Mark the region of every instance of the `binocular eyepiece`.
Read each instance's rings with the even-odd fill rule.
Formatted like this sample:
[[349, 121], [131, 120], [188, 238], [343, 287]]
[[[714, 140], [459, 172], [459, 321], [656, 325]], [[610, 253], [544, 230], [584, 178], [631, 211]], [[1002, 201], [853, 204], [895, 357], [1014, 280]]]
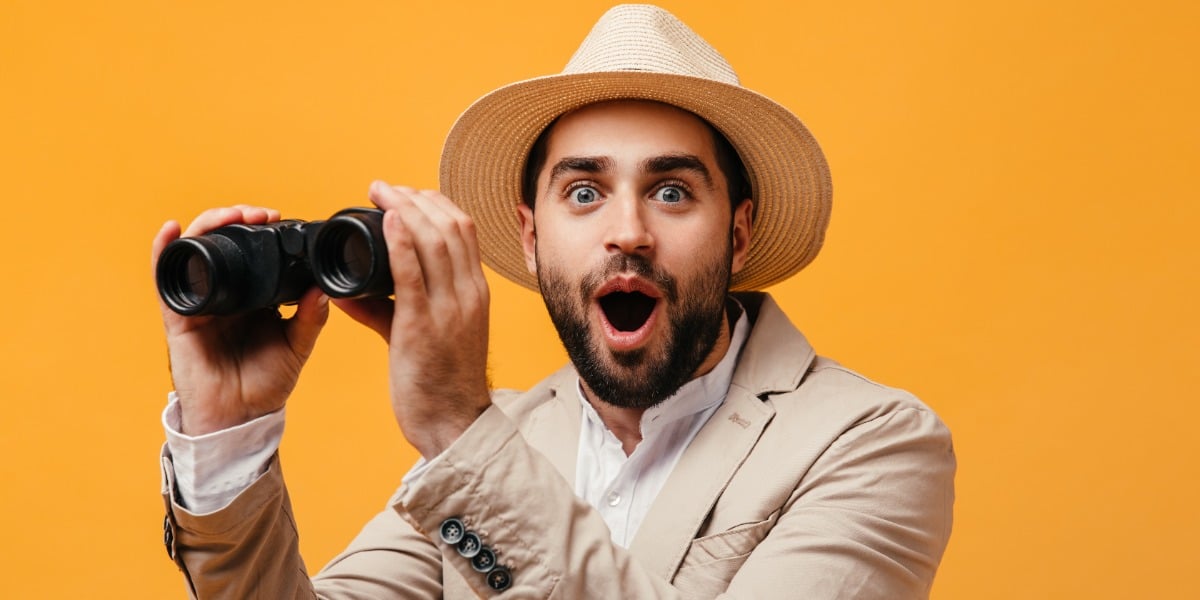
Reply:
[[170, 309], [182, 315], [228, 315], [295, 302], [315, 283], [330, 297], [355, 298], [391, 295], [393, 287], [382, 228], [382, 210], [350, 207], [323, 221], [290, 220], [260, 225], [235, 224], [222, 227], [201, 236], [176, 239], [164, 249], [156, 264], [156, 281], [159, 295]]

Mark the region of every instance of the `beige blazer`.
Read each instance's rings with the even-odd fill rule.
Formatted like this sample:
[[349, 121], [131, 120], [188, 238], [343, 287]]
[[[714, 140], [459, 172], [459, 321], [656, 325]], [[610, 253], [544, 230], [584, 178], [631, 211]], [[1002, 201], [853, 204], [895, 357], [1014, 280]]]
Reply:
[[277, 457], [267, 472], [227, 508], [209, 515], [193, 515], [173, 501], [173, 474], [169, 455], [162, 458], [168, 551], [184, 572], [191, 595], [203, 598], [463, 598], [495, 595], [484, 576], [437, 533], [447, 518], [458, 517], [489, 546], [512, 577], [504, 596], [524, 598], [926, 598], [951, 530], [955, 460], [949, 431], [929, 408], [907, 393], [877, 384], [817, 355], [768, 295], [738, 295], [753, 323], [726, 400], [686, 450], [653, 505], [628, 550], [612, 545], [604, 520], [572, 492], [581, 418], [574, 370], [565, 367], [526, 393], [496, 392], [494, 405], [413, 484], [400, 487], [386, 509], [369, 522], [350, 546], [310, 580], [297, 548], [297, 531]]

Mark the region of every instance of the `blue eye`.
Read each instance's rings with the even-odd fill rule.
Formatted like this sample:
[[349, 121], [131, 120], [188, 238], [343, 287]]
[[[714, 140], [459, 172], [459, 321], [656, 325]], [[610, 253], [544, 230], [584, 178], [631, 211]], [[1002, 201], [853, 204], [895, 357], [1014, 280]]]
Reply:
[[596, 190], [589, 186], [581, 186], [571, 190], [568, 195], [571, 200], [578, 204], [589, 204], [596, 201], [598, 194]]
[[660, 201], [668, 203], [677, 203], [683, 200], [685, 196], [684, 191], [675, 186], [664, 186], [655, 193], [655, 198]]

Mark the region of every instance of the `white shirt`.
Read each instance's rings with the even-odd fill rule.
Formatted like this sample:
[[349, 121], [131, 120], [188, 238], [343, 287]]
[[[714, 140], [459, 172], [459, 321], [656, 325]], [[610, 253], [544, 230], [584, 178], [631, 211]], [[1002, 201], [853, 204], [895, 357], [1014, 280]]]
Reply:
[[192, 436], [181, 433], [181, 418], [179, 402], [175, 392], [171, 392], [162, 419], [172, 460], [178, 497], [189, 510], [198, 514], [207, 514], [228, 506], [236, 497], [266, 471], [271, 457], [279, 447], [284, 425], [284, 408], [237, 426], [198, 436]]
[[643, 412], [641, 423], [642, 440], [627, 458], [620, 440], [606, 427], [593, 407], [585, 398], [581, 386], [577, 387], [583, 414], [576, 468], [575, 493], [598, 510], [609, 528], [613, 542], [627, 548], [655, 499], [686, 448], [726, 397], [738, 355], [748, 333], [749, 326], [743, 311], [732, 333], [729, 348], [720, 362], [709, 373], [685, 383], [671, 398]]
[[[575, 493], [598, 510], [611, 530], [613, 542], [626, 548], [684, 450], [726, 397], [737, 357], [750, 329], [744, 310], [735, 325], [725, 357], [708, 373], [685, 384], [676, 394], [644, 413], [641, 422], [643, 440], [627, 458], [619, 441], [604, 425], [577, 385], [583, 412], [576, 470]], [[207, 514], [224, 508], [264, 473], [282, 438], [284, 410], [273, 412], [238, 426], [199, 436], [182, 435], [178, 397], [172, 391], [162, 417], [169, 450], [172, 454], [177, 492], [182, 504], [196, 514]], [[410, 482], [431, 465], [422, 458], [403, 479]]]

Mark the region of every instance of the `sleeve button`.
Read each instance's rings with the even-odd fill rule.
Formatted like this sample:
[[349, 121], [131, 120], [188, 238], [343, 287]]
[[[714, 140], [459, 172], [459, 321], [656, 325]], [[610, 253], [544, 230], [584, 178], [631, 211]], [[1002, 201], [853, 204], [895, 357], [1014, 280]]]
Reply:
[[450, 545], [457, 545], [463, 538], [466, 532], [465, 524], [458, 518], [447, 518], [441, 525], [439, 533], [443, 542]]
[[502, 591], [511, 586], [512, 578], [510, 571], [504, 567], [498, 566], [490, 571], [487, 576], [487, 582], [490, 588], [497, 591]]
[[474, 570], [481, 573], [487, 573], [495, 567], [496, 563], [496, 556], [492, 549], [485, 545], [480, 550], [471, 560], [471, 565]]
[[472, 531], [467, 531], [457, 545], [457, 551], [462, 557], [470, 559], [476, 556], [480, 551], [482, 547], [482, 543], [478, 535]]

